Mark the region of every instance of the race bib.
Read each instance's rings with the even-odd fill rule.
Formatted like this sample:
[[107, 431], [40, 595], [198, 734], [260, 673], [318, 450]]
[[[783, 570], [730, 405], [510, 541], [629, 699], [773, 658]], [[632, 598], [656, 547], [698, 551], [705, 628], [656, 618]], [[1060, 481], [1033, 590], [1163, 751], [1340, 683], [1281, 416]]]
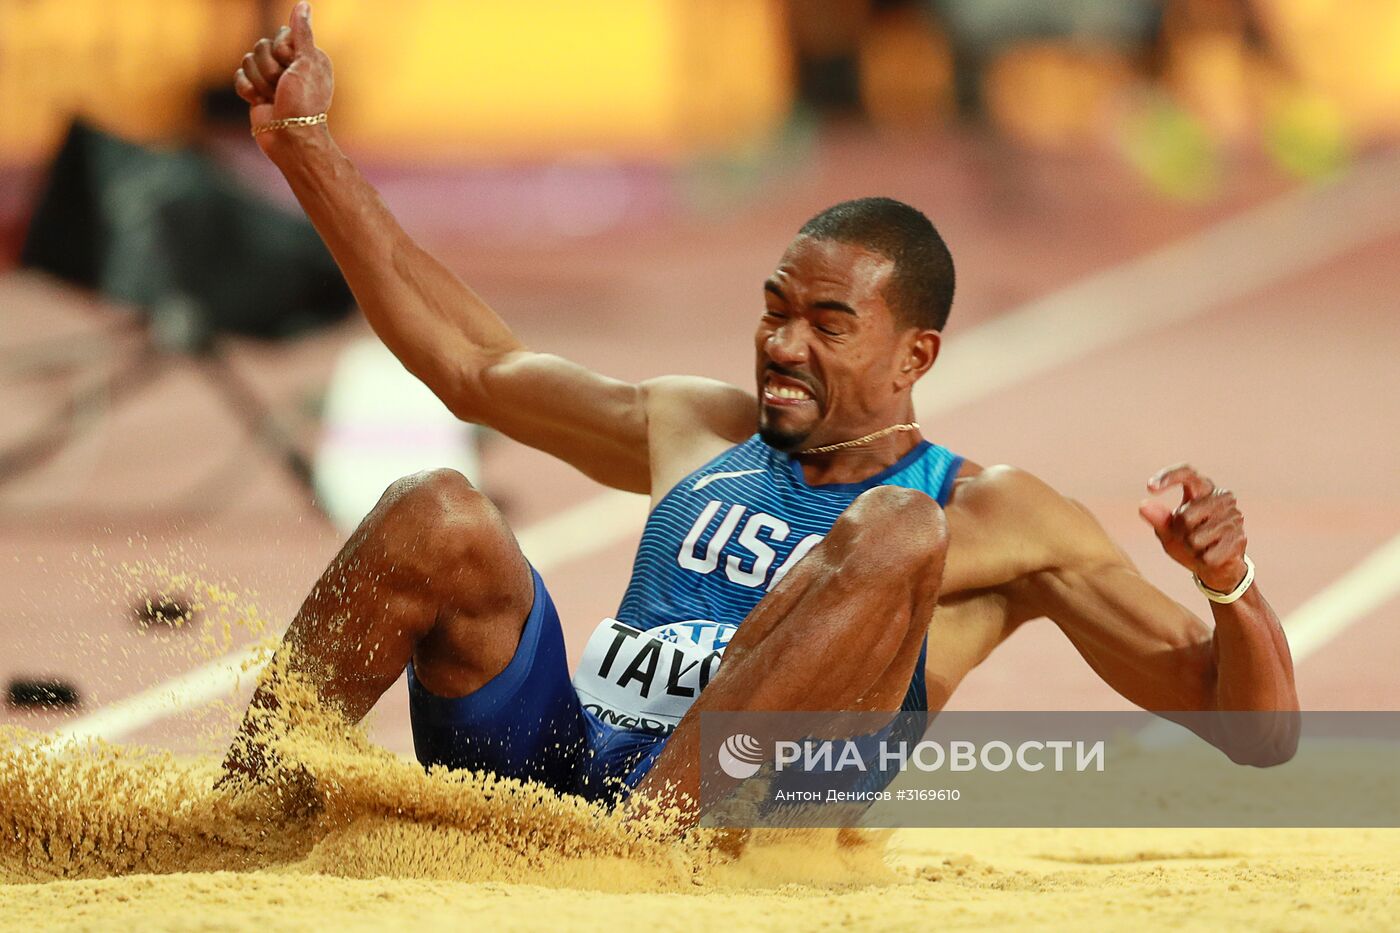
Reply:
[[590, 637], [573, 682], [583, 706], [605, 724], [620, 728], [665, 735], [670, 733], [719, 668], [723, 652], [737, 625], [699, 620], [674, 623], [643, 631], [613, 619], [605, 619]]

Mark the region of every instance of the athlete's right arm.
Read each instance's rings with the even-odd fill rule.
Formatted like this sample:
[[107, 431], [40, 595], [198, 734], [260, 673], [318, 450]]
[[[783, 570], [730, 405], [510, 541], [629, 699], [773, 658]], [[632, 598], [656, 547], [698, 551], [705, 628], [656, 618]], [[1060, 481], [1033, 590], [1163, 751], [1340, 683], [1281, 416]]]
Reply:
[[[732, 436], [742, 429], [734, 424], [753, 409], [741, 390], [704, 380], [659, 379], [637, 385], [610, 378], [556, 356], [529, 351], [485, 302], [409, 237], [322, 125], [279, 128], [256, 136], [265, 154], [277, 165], [336, 260], [372, 328], [407, 369], [420, 379], [461, 419], [490, 426], [523, 443], [559, 457], [605, 485], [642, 493], [650, 492], [655, 464], [650, 442], [658, 436], [654, 419], [689, 421], [692, 432]], [[299, 3], [278, 36], [260, 41], [245, 58], [234, 80], [238, 93], [249, 103], [252, 124], [325, 112], [330, 107], [333, 79], [329, 57], [313, 43], [309, 4]]]

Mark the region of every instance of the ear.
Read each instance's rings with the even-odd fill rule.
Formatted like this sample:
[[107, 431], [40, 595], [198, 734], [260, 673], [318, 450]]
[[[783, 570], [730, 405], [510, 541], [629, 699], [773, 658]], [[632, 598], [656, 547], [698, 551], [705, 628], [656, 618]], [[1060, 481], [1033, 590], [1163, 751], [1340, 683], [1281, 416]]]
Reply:
[[911, 329], [906, 337], [906, 342], [895, 377], [896, 387], [902, 389], [911, 386], [933, 366], [941, 347], [941, 335], [938, 331], [929, 329]]

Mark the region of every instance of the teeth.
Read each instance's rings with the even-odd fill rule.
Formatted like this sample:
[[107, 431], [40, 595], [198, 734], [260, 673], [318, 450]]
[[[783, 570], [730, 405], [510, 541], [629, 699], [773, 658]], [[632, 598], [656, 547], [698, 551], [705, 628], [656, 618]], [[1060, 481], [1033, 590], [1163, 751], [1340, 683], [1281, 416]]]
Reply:
[[768, 390], [769, 394], [779, 398], [799, 400], [807, 400], [812, 397], [806, 390], [784, 386], [775, 386], [769, 385]]

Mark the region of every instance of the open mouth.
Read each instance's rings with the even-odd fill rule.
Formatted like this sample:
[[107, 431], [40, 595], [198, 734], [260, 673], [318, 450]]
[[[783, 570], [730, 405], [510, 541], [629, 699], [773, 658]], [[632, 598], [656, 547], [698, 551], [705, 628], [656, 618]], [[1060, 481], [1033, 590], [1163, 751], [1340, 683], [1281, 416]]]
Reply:
[[813, 393], [804, 383], [768, 372], [765, 377], [762, 388], [762, 399], [764, 404], [782, 407], [798, 406], [803, 404], [816, 402]]

